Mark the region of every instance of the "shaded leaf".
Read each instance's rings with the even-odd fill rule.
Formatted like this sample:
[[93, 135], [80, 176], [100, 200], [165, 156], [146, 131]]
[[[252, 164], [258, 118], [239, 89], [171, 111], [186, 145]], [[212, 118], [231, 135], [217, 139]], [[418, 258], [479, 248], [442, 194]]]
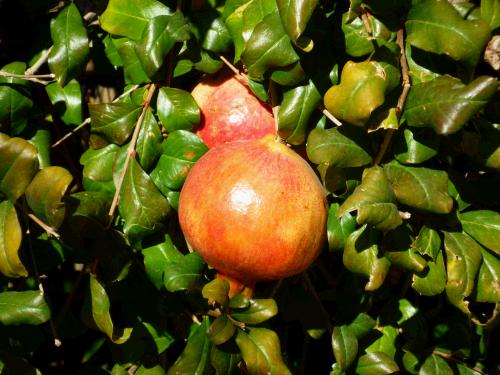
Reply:
[[148, 108], [145, 113], [135, 149], [137, 153], [139, 163], [145, 171], [149, 171], [156, 162], [161, 154], [161, 143], [163, 139], [160, 128], [150, 108]]
[[234, 334], [236, 330], [235, 326], [229, 319], [227, 315], [221, 315], [214, 320], [210, 326], [207, 332], [207, 336], [209, 337], [210, 341], [216, 345], [220, 345], [228, 341]]
[[439, 137], [433, 130], [426, 128], [405, 128], [403, 130], [397, 133], [393, 149], [394, 149], [395, 157], [400, 163], [407, 164], [417, 164], [422, 163], [432, 158], [437, 155], [439, 148]]
[[188, 338], [186, 347], [170, 369], [168, 370], [167, 375], [185, 374], [204, 375], [209, 368], [210, 354], [211, 344], [206, 333], [209, 327], [209, 318], [205, 316], [200, 325], [194, 326]]
[[164, 284], [167, 290], [171, 292], [182, 290], [187, 290], [192, 288], [202, 280], [202, 272], [205, 268], [205, 264], [202, 258], [198, 254], [193, 252], [183, 256], [181, 260], [180, 258], [168, 263], [165, 267], [164, 272]]
[[494, 30], [500, 27], [500, 3], [495, 0], [482, 0], [480, 8], [481, 13], [481, 17], [489, 24], [491, 30]]
[[477, 211], [468, 211], [459, 215], [459, 219], [462, 225], [463, 230], [481, 244], [491, 250], [500, 256], [500, 244], [498, 240], [500, 237], [500, 214], [494, 211], [488, 210], [479, 210]]
[[125, 82], [128, 84], [142, 84], [150, 81], [148, 76], [143, 67], [138, 55], [135, 42], [126, 38], [121, 38], [119, 39], [113, 39], [113, 43], [115, 44], [119, 56], [122, 62]]
[[482, 257], [482, 262], [479, 271], [476, 289], [476, 301], [480, 302], [499, 303], [500, 301], [500, 259], [494, 255], [483, 249], [481, 249]]
[[432, 375], [436, 374], [449, 375], [453, 375], [453, 371], [444, 359], [435, 354], [431, 354], [431, 355], [427, 357], [425, 361], [421, 367], [419, 371], [419, 375]]
[[398, 201], [403, 204], [421, 210], [442, 214], [449, 213], [453, 206], [453, 201], [448, 192], [448, 175], [444, 171], [425, 168], [412, 167], [404, 166], [394, 161], [388, 164], [384, 165], [384, 170]]
[[216, 278], [205, 285], [202, 289], [202, 296], [210, 301], [213, 301], [217, 303], [222, 306], [227, 306], [229, 302], [229, 292], [230, 286], [228, 281], [224, 279], [220, 278]]
[[215, 11], [212, 9], [205, 9], [201, 11], [193, 13], [190, 18], [193, 22], [189, 25], [194, 29], [192, 34], [195, 34], [201, 46], [204, 50], [216, 53], [221, 53], [229, 49], [232, 45], [232, 41], [230, 33], [219, 12]]
[[52, 83], [46, 86], [46, 90], [50, 100], [53, 105], [55, 110], [65, 124], [70, 125], [77, 125], [81, 124], [83, 120], [82, 111], [82, 93], [80, 85], [78, 81], [72, 80], [62, 87], [57, 83]]
[[226, 352], [221, 350], [216, 346], [212, 346], [210, 354], [210, 361], [212, 366], [215, 370], [217, 375], [231, 375], [238, 374], [242, 373], [238, 366], [241, 361], [241, 357], [238, 353]]
[[274, 331], [264, 328], [249, 328], [246, 332], [238, 328], [236, 338], [236, 342], [241, 351], [241, 354], [246, 364], [247, 369], [250, 375], [270, 374], [271, 375], [287, 375], [291, 373], [283, 361], [281, 353], [279, 338]]
[[432, 127], [437, 134], [451, 134], [458, 131], [480, 110], [485, 106], [495, 93], [499, 84], [496, 78], [485, 76], [480, 76], [465, 86], [460, 80], [449, 76], [440, 76], [435, 79], [418, 84], [412, 86], [405, 103], [403, 116], [410, 126], [423, 127]]
[[446, 288], [446, 293], [450, 302], [465, 313], [470, 314], [468, 306], [469, 302], [465, 300], [472, 292], [474, 288], [474, 284], [480, 265], [482, 256], [480, 246], [470, 237], [462, 233], [444, 232], [444, 243], [447, 261], [446, 265], [448, 278]]
[[346, 126], [338, 128], [322, 129], [317, 128], [312, 130], [309, 134], [307, 141], [307, 153], [308, 157], [313, 163], [320, 164], [327, 164], [338, 167], [357, 167], [366, 165], [372, 162], [372, 156], [366, 151], [368, 148], [366, 133], [358, 129]]
[[337, 326], [333, 328], [332, 337], [332, 345], [335, 358], [337, 365], [343, 370], [347, 370], [351, 365], [354, 361], [357, 355], [358, 351], [358, 340], [354, 334], [348, 326]]
[[163, 274], [168, 265], [177, 261], [182, 261], [183, 257], [181, 253], [176, 248], [169, 235], [166, 235], [164, 241], [158, 244], [153, 245], [142, 250], [142, 254], [144, 255], [144, 264], [146, 273], [157, 289], [160, 289], [163, 285]]
[[386, 354], [382, 352], [370, 352], [360, 357], [357, 364], [356, 369], [356, 373], [362, 375], [369, 375], [390, 374], [400, 371], [397, 364], [391, 357]]
[[43, 122], [36, 124], [30, 124], [30, 129], [31, 131], [28, 136], [27, 140], [36, 147], [37, 151], [37, 155], [39, 163], [39, 167], [42, 169], [51, 165], [51, 151], [52, 135], [48, 123]]
[[22, 240], [22, 231], [15, 208], [10, 201], [4, 201], [0, 203], [0, 272], [7, 277], [23, 277], [29, 275], [23, 264], [19, 256], [19, 252]]
[[127, 103], [104, 103], [100, 104], [90, 104], [89, 109], [91, 121], [91, 128], [92, 132], [101, 136], [111, 143], [122, 145], [126, 142], [131, 135], [141, 112], [141, 107]]
[[63, 198], [73, 178], [70, 172], [63, 167], [55, 166], [50, 166], [38, 172], [26, 190], [25, 194], [28, 205], [36, 216], [48, 224], [57, 229], [62, 223], [65, 216], [66, 210]]
[[390, 260], [393, 265], [400, 268], [404, 270], [415, 272], [421, 272], [426, 268], [427, 264], [426, 260], [422, 257], [419, 253], [412, 249], [409, 249], [401, 251], [388, 251], [384, 252], [384, 256]]
[[284, 28], [289, 37], [296, 46], [307, 52], [311, 51], [314, 47], [314, 43], [312, 39], [304, 35], [303, 34], [311, 17], [319, 2], [318, 0], [278, 0], [277, 3], [280, 16]]
[[437, 231], [424, 225], [421, 229], [415, 241], [413, 242], [412, 247], [416, 249], [419, 253], [423, 255], [427, 255], [435, 260], [441, 248], [441, 240]]
[[0, 192], [13, 202], [14, 202], [23, 194], [38, 170], [39, 164], [36, 147], [22, 138], [15, 137], [11, 138], [0, 132]]
[[481, 53], [488, 40], [490, 34], [488, 25], [482, 20], [464, 20], [449, 2], [445, 1], [424, 0], [413, 5], [410, 10], [405, 25], [407, 33], [407, 41], [413, 46], [417, 47], [426, 51], [438, 54], [445, 54], [457, 61], [461, 61], [470, 66], [477, 64]]
[[344, 249], [344, 245], [347, 238], [356, 228], [356, 219], [348, 213], [346, 213], [338, 219], [337, 212], [340, 207], [338, 203], [331, 204], [328, 212], [327, 227], [327, 235], [329, 247], [330, 251], [340, 251]]
[[427, 261], [427, 269], [419, 273], [413, 274], [412, 288], [420, 294], [427, 296], [432, 296], [440, 294], [444, 291], [447, 283], [447, 276], [442, 252], [440, 250], [433, 261]]
[[162, 87], [159, 91], [157, 102], [157, 112], [160, 120], [168, 132], [171, 132], [182, 129], [187, 130], [191, 130], [193, 126], [199, 123], [200, 119], [200, 111], [196, 102], [190, 93], [181, 89], [166, 87]]
[[7, 325], [20, 325], [22, 324], [37, 325], [41, 324], [49, 320], [51, 316], [51, 312], [49, 307], [42, 292], [38, 291], [22, 291], [20, 292], [10, 291], [0, 293], [0, 323]]
[[400, 333], [398, 328], [391, 325], [383, 325], [385, 326], [379, 327], [379, 331], [382, 335], [379, 337], [365, 349], [366, 353], [371, 353], [373, 356], [374, 362], [378, 362], [376, 360], [381, 354], [384, 359], [388, 359], [394, 362], [395, 356], [397, 350], [397, 346], [396, 341]]
[[360, 57], [366, 55], [375, 51], [375, 47], [379, 47], [385, 44], [390, 40], [394, 38], [389, 29], [379, 20], [370, 13], [366, 13], [367, 18], [367, 22], [371, 30], [371, 34], [368, 34], [365, 25], [360, 17], [356, 17], [351, 20], [349, 16], [349, 12], [345, 12], [342, 17], [342, 31], [344, 36], [346, 52], [349, 55], [355, 57]]
[[371, 330], [375, 328], [377, 322], [366, 313], [362, 312], [361, 311], [351, 323], [347, 325], [349, 331], [353, 333], [356, 338], [360, 339], [367, 335]]
[[90, 50], [86, 31], [81, 16], [77, 7], [74, 3], [71, 3], [59, 11], [55, 19], [52, 19], [50, 27], [52, 40], [54, 44], [49, 54], [48, 63], [50, 70], [56, 75], [58, 83], [63, 87], [72, 79], [77, 77], [84, 69]]
[[261, 323], [268, 320], [274, 316], [278, 313], [278, 307], [274, 299], [250, 299], [250, 305], [242, 311], [234, 311], [230, 314], [233, 318], [243, 323], [253, 325]]
[[114, 144], [111, 144], [103, 148], [96, 150], [89, 148], [80, 156], [80, 162], [83, 166], [83, 185], [86, 191], [98, 191], [107, 193], [113, 195], [115, 191], [115, 186], [113, 180], [113, 164], [120, 147]]

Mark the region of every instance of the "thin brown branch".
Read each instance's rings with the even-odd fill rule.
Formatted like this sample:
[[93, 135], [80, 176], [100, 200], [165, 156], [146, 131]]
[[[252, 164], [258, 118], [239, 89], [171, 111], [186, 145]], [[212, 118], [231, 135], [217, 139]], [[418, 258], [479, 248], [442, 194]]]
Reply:
[[47, 62], [49, 54], [53, 47], [52, 46], [46, 50], [39, 58], [34, 64], [25, 71], [25, 75], [33, 75], [39, 70], [41, 66]]
[[45, 85], [51, 82], [55, 79], [55, 75], [51, 73], [49, 74], [34, 75], [32, 74], [16, 74], [8, 72], [2, 71], [0, 69], [0, 76], [10, 78], [15, 78], [34, 82], [39, 83]]
[[53, 227], [49, 225], [32, 213], [21, 207], [22, 211], [26, 214], [26, 216], [34, 222], [45, 231], [48, 235], [60, 240], [60, 236], [58, 232]]
[[469, 366], [464, 362], [450, 354], [442, 352], [438, 350], [434, 350], [432, 353], [442, 358], [462, 365], [480, 374], [482, 374], [486, 375], [486, 374], [481, 368], [475, 367], [471, 367]]
[[114, 216], [114, 213], [118, 204], [120, 195], [121, 188], [131, 159], [135, 157], [135, 148], [137, 141], [141, 128], [146, 112], [149, 107], [153, 96], [156, 90], [157, 86], [156, 84], [151, 84], [148, 89], [147, 96], [142, 105], [143, 108], [140, 116], [135, 126], [132, 138], [129, 144], [127, 154], [125, 161], [115, 193], [108, 215], [111, 223]]
[[243, 83], [247, 85], [248, 85], [249, 78], [243, 73], [242, 73], [228, 60], [222, 55], [219, 55], [219, 57], [223, 62], [240, 80]]
[[325, 117], [326, 117], [336, 125], [338, 126], [342, 126], [342, 122], [339, 120], [324, 107], [325, 106], [320, 105], [318, 108]]
[[363, 13], [361, 15], [361, 19], [363, 23], [364, 27], [366, 31], [370, 37], [373, 37], [373, 32], [371, 27], [369, 17], [369, 13], [365, 10], [367, 9], [363, 9]]

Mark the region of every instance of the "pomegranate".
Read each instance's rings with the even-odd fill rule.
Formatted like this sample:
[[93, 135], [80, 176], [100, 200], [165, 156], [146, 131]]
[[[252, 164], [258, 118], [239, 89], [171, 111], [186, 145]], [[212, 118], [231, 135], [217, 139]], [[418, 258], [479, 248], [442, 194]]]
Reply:
[[312, 263], [319, 253], [326, 237], [327, 204], [323, 187], [316, 175], [307, 162], [287, 146], [275, 140], [274, 136], [267, 135], [261, 139], [229, 142], [210, 149], [192, 168], [181, 191], [179, 203], [179, 217], [181, 228], [188, 243], [212, 266], [225, 277], [239, 281], [243, 285], [252, 286], [256, 281], [280, 279], [300, 273]]

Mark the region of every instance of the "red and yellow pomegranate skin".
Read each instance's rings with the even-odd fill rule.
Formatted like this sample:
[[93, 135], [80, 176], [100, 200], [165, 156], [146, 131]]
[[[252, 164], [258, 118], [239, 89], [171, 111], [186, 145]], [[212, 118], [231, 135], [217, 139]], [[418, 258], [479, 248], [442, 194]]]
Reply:
[[275, 125], [271, 110], [267, 105], [256, 98], [246, 85], [241, 82], [236, 76], [224, 72], [214, 76], [208, 76], [195, 87], [191, 93], [201, 110], [201, 120], [196, 132], [209, 148], [213, 147], [219, 144], [237, 140], [258, 139], [266, 135], [275, 133]]
[[280, 279], [300, 273], [308, 267], [318, 255], [323, 245], [326, 235], [327, 204], [323, 187], [311, 167], [297, 154], [272, 136], [267, 136], [259, 140], [236, 141], [220, 145], [208, 151], [191, 170], [181, 191], [179, 205], [179, 221], [187, 242], [218, 272], [250, 285], [257, 281]]

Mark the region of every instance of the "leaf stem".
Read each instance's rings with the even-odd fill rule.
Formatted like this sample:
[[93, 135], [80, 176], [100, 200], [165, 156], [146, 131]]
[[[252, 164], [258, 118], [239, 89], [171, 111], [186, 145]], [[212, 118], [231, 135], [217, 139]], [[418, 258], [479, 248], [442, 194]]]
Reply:
[[110, 209], [108, 213], [109, 219], [109, 223], [111, 224], [119, 200], [121, 188], [130, 162], [131, 158], [135, 157], [135, 148], [144, 118], [147, 110], [150, 106], [151, 101], [157, 87], [157, 84], [151, 84], [148, 89], [147, 96], [142, 105], [143, 108], [140, 116], [137, 122], [133, 133], [132, 138], [129, 144], [127, 154], [125, 161], [115, 193]]
[[[2, 71], [0, 69], [0, 76], [4, 77], [21, 79], [38, 83], [45, 85], [46, 85], [54, 80], [55, 76], [53, 73], [47, 74], [36, 75], [28, 74], [16, 74], [8, 72]], [[43, 79], [49, 79], [48, 81]]]
[[326, 117], [336, 125], [338, 126], [342, 126], [342, 122], [339, 120], [330, 112], [322, 105], [321, 104], [318, 108], [322, 114]]
[[49, 54], [53, 47], [52, 45], [51, 47], [46, 50], [39, 58], [34, 64], [25, 71], [25, 75], [33, 75], [39, 70], [41, 66], [47, 62]]

